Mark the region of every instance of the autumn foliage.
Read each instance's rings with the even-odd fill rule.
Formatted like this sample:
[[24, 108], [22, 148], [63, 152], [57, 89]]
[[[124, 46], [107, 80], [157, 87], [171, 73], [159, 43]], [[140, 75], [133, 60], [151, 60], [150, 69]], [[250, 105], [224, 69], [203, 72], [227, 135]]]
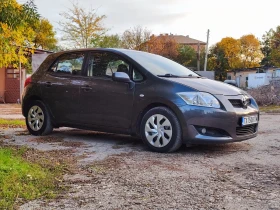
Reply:
[[144, 44], [144, 50], [148, 52], [160, 55], [168, 58], [174, 60], [176, 59], [179, 53], [178, 50], [178, 45], [176, 41], [172, 38], [167, 35], [162, 35], [158, 36], [152, 35], [149, 40], [145, 43]]
[[53, 47], [56, 43], [56, 39], [54, 37], [55, 34], [52, 27], [48, 21], [44, 19], [40, 19], [40, 15], [37, 11], [37, 8], [33, 1], [31, 0], [23, 4], [19, 4], [16, 0], [1, 0], [0, 9], [0, 67], [12, 65], [16, 68], [19, 62], [23, 64], [28, 63], [28, 59], [26, 55], [33, 52], [34, 49], [38, 47], [42, 47], [46, 49]]

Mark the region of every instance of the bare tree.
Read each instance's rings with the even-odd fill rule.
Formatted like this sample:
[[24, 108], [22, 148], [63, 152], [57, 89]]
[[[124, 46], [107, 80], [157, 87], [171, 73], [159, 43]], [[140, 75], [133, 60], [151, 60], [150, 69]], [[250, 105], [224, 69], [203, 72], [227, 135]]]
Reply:
[[142, 50], [143, 46], [142, 44], [146, 42], [150, 39], [151, 32], [147, 29], [140, 26], [137, 26], [133, 28], [125, 31], [122, 35], [121, 40], [122, 38], [122, 47], [128, 49]]
[[62, 29], [60, 30], [64, 32], [63, 40], [69, 41], [73, 43], [75, 48], [86, 48], [90, 47], [91, 41], [102, 34], [107, 30], [102, 26], [102, 22], [106, 17], [105, 15], [99, 16], [96, 14], [96, 10], [92, 9], [88, 11], [80, 7], [79, 7], [78, 3], [72, 3], [72, 8], [67, 11], [60, 14], [66, 20], [58, 22]]

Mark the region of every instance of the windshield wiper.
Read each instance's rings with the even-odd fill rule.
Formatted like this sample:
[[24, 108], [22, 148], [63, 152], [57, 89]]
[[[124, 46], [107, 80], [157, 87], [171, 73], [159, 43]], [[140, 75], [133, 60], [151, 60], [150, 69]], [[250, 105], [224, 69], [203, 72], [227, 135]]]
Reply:
[[179, 77], [181, 76], [175, 75], [168, 73], [169, 74], [161, 75], [156, 75], [159, 77]]
[[175, 75], [168, 73], [169, 74], [161, 75], [156, 75], [159, 77], [170, 77], [185, 78], [193, 78], [191, 77], [196, 78], [200, 78], [200, 76], [192, 75], [193, 74], [178, 76], [179, 75]]

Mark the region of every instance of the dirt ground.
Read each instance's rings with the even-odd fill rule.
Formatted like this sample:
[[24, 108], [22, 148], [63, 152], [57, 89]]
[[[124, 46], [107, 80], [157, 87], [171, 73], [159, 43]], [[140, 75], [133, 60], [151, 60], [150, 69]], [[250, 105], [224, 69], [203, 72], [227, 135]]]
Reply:
[[73, 173], [66, 174], [62, 183], [70, 188], [54, 200], [36, 200], [20, 206], [21, 210], [32, 209], [255, 209], [280, 209], [280, 114], [262, 114], [258, 137], [243, 142], [223, 145], [196, 146], [190, 148], [182, 147], [178, 152], [170, 154], [160, 154], [147, 151], [140, 140], [127, 136], [109, 134], [65, 128], [54, 131], [52, 135], [45, 137], [35, 137], [20, 129], [8, 129], [0, 131], [5, 138], [5, 143], [12, 145], [23, 145], [43, 151], [50, 151], [65, 150], [69, 154], [77, 158], [77, 170]]

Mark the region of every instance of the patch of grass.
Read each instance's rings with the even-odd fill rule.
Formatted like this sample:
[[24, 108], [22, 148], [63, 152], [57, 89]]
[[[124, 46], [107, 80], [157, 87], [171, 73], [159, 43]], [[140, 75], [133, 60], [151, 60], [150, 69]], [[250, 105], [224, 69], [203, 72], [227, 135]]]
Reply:
[[62, 176], [62, 171], [61, 167], [51, 168], [44, 167], [39, 164], [25, 160], [23, 157], [26, 153], [28, 149], [25, 147], [17, 149], [13, 148], [8, 148], [0, 147], [0, 209], [13, 209], [18, 205], [27, 201], [35, 199], [42, 197], [49, 198], [54, 198], [59, 191], [59, 187], [58, 183]]
[[280, 112], [280, 106], [278, 105], [271, 105], [267, 106], [261, 106], [259, 107], [260, 111], [265, 112]]
[[25, 120], [17, 119], [0, 119], [0, 127], [15, 128], [21, 128], [26, 126], [25, 124]]

